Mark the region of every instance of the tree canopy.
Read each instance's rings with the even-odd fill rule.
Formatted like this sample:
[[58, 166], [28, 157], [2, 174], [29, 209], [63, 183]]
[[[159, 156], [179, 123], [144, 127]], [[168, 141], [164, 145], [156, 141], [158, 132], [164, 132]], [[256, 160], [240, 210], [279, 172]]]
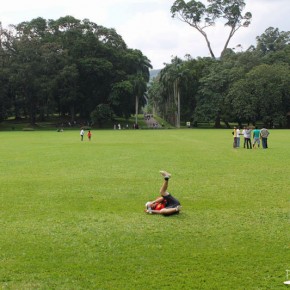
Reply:
[[231, 122], [246, 124], [261, 122], [269, 126], [290, 127], [290, 64], [290, 54], [289, 33], [269, 27], [261, 36], [257, 37], [257, 44], [242, 52], [237, 52], [228, 48], [221, 59], [208, 58], [201, 58], [193, 59], [189, 57], [185, 60], [174, 57], [171, 63], [167, 64], [157, 77], [153, 80], [149, 89], [149, 100], [155, 110], [168, 121], [177, 126], [176, 117], [178, 113], [177, 94], [180, 99], [180, 115], [183, 122], [190, 121], [196, 125], [200, 122], [213, 122], [215, 127], [220, 127], [223, 121], [229, 128]]
[[[0, 121], [10, 118], [28, 118], [32, 124], [36, 122], [57, 115], [69, 119], [72, 123], [77, 119], [93, 121], [100, 126], [107, 120], [115, 116], [127, 118], [138, 113], [147, 100], [154, 112], [179, 128], [183, 122], [190, 121], [196, 125], [200, 122], [212, 122], [219, 128], [222, 121], [229, 127], [232, 121], [240, 124], [262, 122], [269, 126], [290, 127], [290, 89], [289, 85], [290, 73], [290, 33], [281, 31], [277, 28], [269, 27], [262, 35], [257, 37], [257, 43], [245, 51], [238, 52], [228, 48], [224, 50], [221, 58], [200, 58], [194, 59], [187, 55], [185, 61], [175, 56], [161, 71], [159, 75], [147, 86], [149, 79], [150, 60], [139, 50], [128, 48], [120, 35], [113, 29], [104, 27], [91, 22], [87, 19], [79, 20], [67, 15], [56, 20], [48, 20], [38, 18], [4, 28], [0, 24]], [[197, 25], [203, 20], [209, 26], [219, 17], [227, 17], [226, 25], [234, 25], [235, 29], [249, 24], [249, 17], [242, 16], [243, 1], [208, 1], [210, 5], [206, 6], [200, 2], [176, 0], [171, 13], [184, 13], [190, 8], [186, 14]], [[231, 18], [234, 14], [238, 18]]]
[[224, 25], [230, 28], [230, 31], [221, 54], [222, 55], [225, 53], [229, 43], [234, 34], [242, 27], [247, 27], [251, 24], [252, 15], [250, 12], [242, 13], [245, 7], [245, 1], [241, 0], [207, 0], [208, 4], [207, 7], [203, 2], [194, 0], [188, 1], [180, 0], [176, 0], [171, 7], [171, 13], [173, 18], [177, 18], [188, 24], [199, 32], [204, 38], [212, 58], [216, 58], [209, 39], [205, 29], [214, 26], [218, 20], [224, 20]]
[[[104, 27], [92, 22], [87, 19], [79, 20], [71, 16], [66, 16], [55, 20], [46, 20], [42, 18], [37, 18], [27, 22], [23, 22], [16, 25], [11, 25], [7, 28], [0, 27], [0, 80], [1, 84], [0, 97], [1, 102], [0, 121], [12, 115], [17, 118], [24, 117], [29, 117], [31, 124], [35, 123], [37, 119], [44, 120], [48, 115], [56, 114], [69, 117], [73, 122], [77, 116], [89, 120], [92, 112], [104, 112], [103, 108], [115, 115], [127, 117], [136, 112], [136, 96], [138, 96], [138, 105], [142, 104], [144, 95], [147, 89], [146, 85], [149, 79], [150, 60], [139, 50], [128, 48], [121, 36], [113, 29]], [[111, 114], [103, 114], [104, 117]]]

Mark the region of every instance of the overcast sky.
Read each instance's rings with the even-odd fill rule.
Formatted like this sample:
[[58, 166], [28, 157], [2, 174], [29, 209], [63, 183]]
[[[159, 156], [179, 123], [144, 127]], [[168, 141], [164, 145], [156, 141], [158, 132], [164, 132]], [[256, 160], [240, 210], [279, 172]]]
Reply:
[[[187, 24], [171, 17], [170, 9], [175, 0], [81, 0], [11, 0], [9, 1], [1, 1], [0, 18], [3, 27], [7, 28], [9, 24], [17, 24], [23, 21], [28, 21], [38, 17], [55, 20], [66, 15], [70, 15], [81, 20], [86, 18], [95, 23], [110, 28], [115, 28], [125, 41], [129, 48], [138, 49], [151, 60], [154, 69], [164, 68], [164, 63], [170, 63], [173, 56], [177, 56], [183, 59], [186, 54], [190, 54], [192, 58], [210, 56], [203, 37]], [[256, 36], [260, 35], [270, 26], [277, 28], [281, 31], [290, 31], [290, 0], [246, 0], [245, 12], [249, 11], [254, 15], [251, 25], [247, 28], [241, 28], [232, 39], [228, 47], [233, 48], [241, 44], [243, 51], [251, 45], [256, 45]], [[230, 30], [221, 24], [207, 30], [215, 55], [219, 56]]]

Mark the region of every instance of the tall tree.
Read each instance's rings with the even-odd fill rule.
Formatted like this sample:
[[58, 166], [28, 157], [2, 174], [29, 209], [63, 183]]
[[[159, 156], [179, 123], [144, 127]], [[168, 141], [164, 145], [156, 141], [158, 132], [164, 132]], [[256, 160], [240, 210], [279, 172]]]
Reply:
[[159, 80], [159, 75], [158, 75], [152, 79], [149, 84], [148, 89], [148, 103], [147, 105], [148, 109], [148, 113], [151, 113], [156, 114], [160, 116], [164, 119], [164, 110], [162, 109], [163, 105], [162, 92], [162, 86]]
[[240, 27], [248, 27], [251, 21], [252, 15], [249, 11], [242, 15], [242, 12], [245, 6], [245, 1], [241, 0], [206, 0], [210, 4], [207, 6], [199, 1], [192, 0], [187, 2], [183, 0], [176, 0], [171, 8], [171, 13], [173, 18], [177, 18], [184, 22], [188, 24], [202, 34], [205, 40], [211, 56], [212, 58], [216, 58], [212, 48], [211, 44], [205, 29], [211, 27], [215, 25], [218, 19], [225, 19], [225, 26], [229, 26], [230, 31], [221, 54], [221, 57], [226, 50], [231, 39]]
[[149, 82], [150, 76], [149, 70], [152, 66], [149, 59], [143, 55], [141, 51], [136, 49], [128, 49], [125, 59], [126, 59], [126, 65], [127, 69], [126, 69], [129, 74], [128, 79], [132, 84], [134, 92], [135, 98], [135, 123], [138, 124], [138, 115], [140, 104], [144, 105], [145, 100], [144, 95], [147, 90], [147, 83]]
[[41, 51], [42, 40], [36, 35], [37, 33], [30, 24], [29, 22], [23, 22], [16, 26], [15, 27], [17, 34], [17, 38], [14, 39], [13, 44], [14, 55], [11, 65], [11, 71], [13, 78], [10, 79], [13, 80], [12, 85], [15, 89], [15, 94], [17, 97], [17, 102], [21, 101], [24, 106], [24, 112], [29, 116], [31, 124], [35, 124], [37, 112], [39, 108], [39, 101], [41, 96], [39, 92], [39, 79], [42, 74], [43, 66], [40, 49]]
[[[167, 88], [167, 90], [164, 90], [164, 95], [167, 100], [168, 107], [170, 108], [170, 111], [173, 110], [174, 114], [172, 121], [174, 120], [174, 123], [177, 128], [179, 128], [181, 124], [181, 88], [183, 83], [186, 78], [186, 76], [189, 72], [188, 68], [184, 67], [184, 61], [177, 57], [171, 59], [171, 64], [167, 64], [165, 68], [161, 71], [160, 76], [160, 80], [163, 84], [163, 88]], [[170, 101], [173, 100], [173, 103]]]
[[256, 37], [257, 41], [257, 51], [261, 52], [264, 56], [265, 55], [269, 53], [274, 52], [281, 50], [283, 50], [286, 46], [290, 44], [290, 31], [286, 32], [282, 31], [280, 32], [278, 28], [269, 27], [266, 30], [261, 36]]
[[255, 123], [256, 121], [261, 120], [270, 127], [274, 124], [279, 124], [281, 127], [286, 125], [287, 119], [287, 115], [290, 109], [290, 85], [289, 81], [290, 75], [289, 65], [281, 64], [269, 65], [263, 64], [253, 68], [244, 78], [242, 78], [233, 84], [227, 97], [228, 101], [232, 104], [232, 110], [235, 115], [240, 118], [246, 118], [247, 121]]
[[3, 42], [7, 41], [7, 32], [6, 30], [2, 28], [2, 25], [0, 21], [0, 122], [4, 120], [8, 115], [8, 114], [11, 104], [9, 97], [10, 88], [9, 79], [10, 72], [9, 71], [11, 59], [9, 52], [4, 47]]

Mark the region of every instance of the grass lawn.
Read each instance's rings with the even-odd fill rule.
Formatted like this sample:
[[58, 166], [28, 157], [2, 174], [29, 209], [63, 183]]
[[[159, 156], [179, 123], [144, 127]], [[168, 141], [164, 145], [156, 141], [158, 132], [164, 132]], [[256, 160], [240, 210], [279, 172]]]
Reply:
[[[186, 129], [182, 130], [110, 130], [92, 131], [92, 142], [80, 141], [79, 131], [0, 132], [0, 202], [0, 289], [7, 289], [208, 289], [285, 289], [283, 283], [286, 279], [286, 270], [290, 268], [289, 202], [290, 182], [290, 132], [285, 130], [272, 130], [269, 139], [269, 150], [233, 149], [231, 130], [211, 130]], [[178, 215], [168, 217], [144, 214], [144, 203], [158, 196], [162, 180], [158, 172], [162, 169], [172, 172], [169, 191], [181, 201], [184, 210]]]

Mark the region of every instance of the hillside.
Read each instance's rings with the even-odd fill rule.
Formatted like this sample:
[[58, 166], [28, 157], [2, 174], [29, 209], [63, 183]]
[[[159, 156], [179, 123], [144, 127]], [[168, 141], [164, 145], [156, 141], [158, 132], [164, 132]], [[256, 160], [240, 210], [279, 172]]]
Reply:
[[161, 70], [162, 69], [152, 69], [154, 70], [150, 70], [150, 80], [151, 80], [157, 76]]

